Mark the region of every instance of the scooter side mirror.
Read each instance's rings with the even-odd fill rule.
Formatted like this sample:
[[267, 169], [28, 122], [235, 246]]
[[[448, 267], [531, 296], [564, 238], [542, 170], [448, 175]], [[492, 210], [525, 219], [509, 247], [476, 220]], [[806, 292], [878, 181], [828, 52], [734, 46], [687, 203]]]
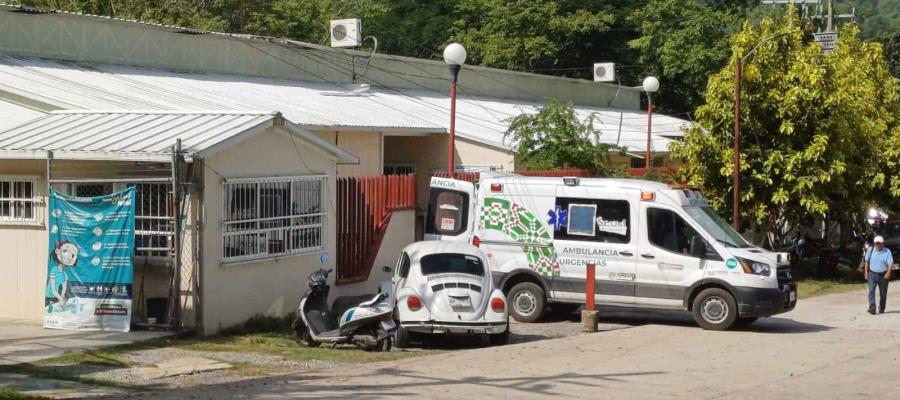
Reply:
[[391, 273], [393, 272], [393, 268], [389, 266], [383, 266], [382, 270], [386, 273]]

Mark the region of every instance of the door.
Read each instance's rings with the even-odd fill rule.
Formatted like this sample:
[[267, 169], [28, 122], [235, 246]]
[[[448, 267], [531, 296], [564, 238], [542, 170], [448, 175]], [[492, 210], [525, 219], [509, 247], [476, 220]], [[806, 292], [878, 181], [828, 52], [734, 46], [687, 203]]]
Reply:
[[396, 294], [405, 284], [407, 278], [410, 271], [410, 266], [411, 262], [409, 256], [406, 252], [402, 252], [395, 267], [394, 274], [391, 280], [391, 286], [389, 294], [389, 299], [395, 300]]
[[[690, 255], [691, 242], [696, 236], [702, 237], [697, 229], [674, 209], [650, 203], [641, 203], [641, 223], [640, 244], [638, 253], [635, 292], [637, 303], [660, 306], [682, 307], [686, 290], [695, 282], [703, 277], [706, 260]], [[714, 252], [708, 242], [703, 238], [708, 252]], [[715, 254], [704, 257], [709, 260], [718, 256]]]
[[596, 266], [595, 300], [599, 303], [626, 304], [633, 303], [635, 271], [636, 236], [633, 231], [636, 211], [625, 193], [606, 196], [600, 199], [587, 193], [586, 188], [559, 188], [555, 206], [554, 243], [560, 267], [560, 277], [553, 282], [554, 297], [563, 300], [585, 302], [586, 265], [593, 261]]
[[475, 216], [475, 189], [474, 184], [460, 180], [432, 177], [430, 185], [428, 209], [425, 224], [424, 240], [470, 241], [474, 227], [473, 220]]

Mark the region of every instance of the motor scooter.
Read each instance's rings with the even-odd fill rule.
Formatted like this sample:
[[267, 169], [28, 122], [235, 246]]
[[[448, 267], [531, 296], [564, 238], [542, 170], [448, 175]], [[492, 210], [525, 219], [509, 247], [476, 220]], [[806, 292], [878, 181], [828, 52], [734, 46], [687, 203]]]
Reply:
[[[351, 343], [368, 350], [390, 351], [392, 344], [392, 336], [397, 327], [392, 317], [393, 307], [390, 303], [388, 293], [381, 293], [344, 311], [328, 309], [327, 302], [330, 287], [327, 282], [328, 274], [333, 270], [324, 268], [328, 258], [327, 253], [322, 254], [322, 267], [309, 275], [308, 282], [309, 289], [302, 297], [292, 326], [298, 343], [311, 347], [316, 347], [323, 343], [329, 343], [333, 346], [338, 344]], [[346, 303], [345, 299], [336, 299], [335, 304]]]

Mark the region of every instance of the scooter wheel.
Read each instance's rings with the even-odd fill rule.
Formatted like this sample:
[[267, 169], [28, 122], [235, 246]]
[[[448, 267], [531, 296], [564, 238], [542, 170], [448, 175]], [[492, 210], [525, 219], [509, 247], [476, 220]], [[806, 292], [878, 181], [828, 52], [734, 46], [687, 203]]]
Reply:
[[382, 339], [378, 340], [377, 343], [376, 350], [382, 352], [390, 352], [390, 351], [392, 347], [392, 340], [390, 336], [387, 336]]
[[295, 331], [295, 339], [298, 344], [311, 348], [320, 346], [321, 343], [316, 341], [312, 339], [307, 329], [301, 329]]

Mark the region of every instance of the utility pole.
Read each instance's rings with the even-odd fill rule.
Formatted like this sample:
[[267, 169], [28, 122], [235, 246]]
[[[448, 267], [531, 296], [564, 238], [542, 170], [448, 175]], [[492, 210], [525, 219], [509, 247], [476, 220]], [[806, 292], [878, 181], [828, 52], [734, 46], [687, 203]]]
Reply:
[[828, 1], [827, 6], [827, 17], [826, 32], [833, 32], [833, 0], [826, 0]]

